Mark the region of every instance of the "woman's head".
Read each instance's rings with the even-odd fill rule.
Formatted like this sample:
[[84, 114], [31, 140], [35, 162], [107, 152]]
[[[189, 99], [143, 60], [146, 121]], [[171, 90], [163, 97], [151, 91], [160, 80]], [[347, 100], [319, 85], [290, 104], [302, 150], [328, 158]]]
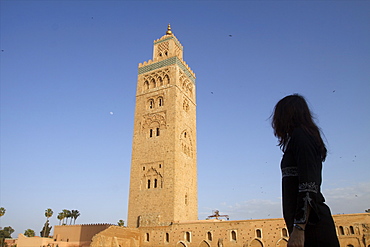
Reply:
[[293, 94], [285, 97], [278, 102], [274, 108], [274, 112], [272, 116], [272, 127], [273, 127], [275, 136], [279, 139], [279, 146], [284, 149], [288, 142], [290, 136], [295, 128], [300, 127], [302, 128], [313, 136], [314, 136], [321, 150], [323, 161], [326, 156], [326, 150], [325, 145], [322, 140], [319, 129], [315, 123], [314, 123], [312, 115], [307, 103], [303, 96], [297, 94]]

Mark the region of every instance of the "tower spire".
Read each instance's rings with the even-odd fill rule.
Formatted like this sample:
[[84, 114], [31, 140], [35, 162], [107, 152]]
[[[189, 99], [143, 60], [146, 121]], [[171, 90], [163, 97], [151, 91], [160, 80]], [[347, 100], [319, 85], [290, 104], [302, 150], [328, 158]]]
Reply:
[[173, 34], [171, 30], [170, 24], [168, 24], [167, 31], [166, 30], [166, 35], [172, 35]]

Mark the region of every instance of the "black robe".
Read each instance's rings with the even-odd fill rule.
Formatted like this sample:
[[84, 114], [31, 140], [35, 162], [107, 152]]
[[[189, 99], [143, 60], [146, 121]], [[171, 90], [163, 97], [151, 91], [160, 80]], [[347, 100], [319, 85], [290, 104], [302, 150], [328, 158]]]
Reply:
[[[290, 234], [293, 232], [293, 224], [306, 224], [305, 237], [305, 247], [340, 247], [336, 233], [334, 224], [329, 207], [324, 203], [325, 199], [321, 193], [322, 171], [322, 163], [319, 149], [313, 137], [301, 128], [295, 128], [288, 143], [281, 162], [282, 178], [282, 187], [283, 215]], [[307, 222], [308, 205], [311, 208]]]

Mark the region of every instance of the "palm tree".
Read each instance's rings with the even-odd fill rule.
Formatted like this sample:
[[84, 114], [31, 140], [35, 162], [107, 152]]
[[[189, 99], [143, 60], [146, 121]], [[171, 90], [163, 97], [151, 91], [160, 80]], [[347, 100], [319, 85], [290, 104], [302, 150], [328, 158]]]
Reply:
[[[68, 219], [69, 217], [70, 219], [71, 212], [69, 210], [65, 209], [62, 210], [65, 220], [66, 219], [65, 225], [66, 223], [67, 225]], [[63, 223], [64, 225], [64, 220]]]
[[1, 217], [5, 214], [6, 210], [4, 207], [1, 207], [0, 210], [0, 217]]
[[64, 212], [60, 212], [57, 217], [57, 218], [59, 221], [59, 225], [61, 225], [62, 219], [64, 224], [64, 219], [65, 217], [63, 213]]
[[34, 230], [30, 229], [27, 229], [24, 234], [26, 237], [34, 237], [35, 235], [35, 234]]
[[48, 208], [49, 209], [45, 210], [45, 216], [47, 219], [48, 220], [53, 214], [53, 213], [52, 209]]
[[124, 226], [124, 221], [122, 219], [117, 222], [118, 226]]
[[72, 210], [71, 214], [71, 218], [75, 219], [74, 220], [74, 225], [76, 220], [80, 215], [80, 214], [78, 210]]
[[[45, 217], [47, 218], [46, 222], [48, 222], [48, 220], [53, 214], [53, 213], [52, 209], [48, 208], [49, 209], [45, 210]], [[46, 232], [46, 228], [45, 226], [43, 236], [45, 236]]]

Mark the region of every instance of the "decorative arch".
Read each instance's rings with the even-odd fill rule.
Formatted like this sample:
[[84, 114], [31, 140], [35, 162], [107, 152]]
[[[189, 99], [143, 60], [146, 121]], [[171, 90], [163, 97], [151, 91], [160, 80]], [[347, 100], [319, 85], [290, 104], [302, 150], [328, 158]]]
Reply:
[[157, 81], [158, 81], [158, 85], [156, 86], [162, 86], [163, 84], [163, 80], [161, 76], [158, 76]]
[[257, 239], [253, 239], [250, 244], [249, 247], [263, 247], [264, 246], [262, 242], [261, 241]]
[[150, 81], [146, 80], [144, 82], [144, 90], [148, 90], [149, 88], [149, 82]]
[[194, 152], [192, 136], [192, 131], [187, 129], [186, 129], [182, 131], [180, 135], [180, 140], [182, 151], [185, 154], [191, 158], [195, 157], [194, 156]]
[[153, 78], [150, 80], [149, 89], [152, 89], [156, 87], [156, 82], [154, 78]]
[[157, 170], [152, 167], [152, 168], [149, 169], [144, 175], [141, 182], [141, 189], [152, 189], [163, 188], [163, 176]]
[[210, 244], [205, 240], [203, 240], [199, 245], [199, 247], [210, 247]]
[[148, 107], [149, 109], [153, 109], [154, 107], [154, 101], [152, 98], [148, 100]]
[[282, 238], [278, 240], [276, 246], [277, 247], [286, 247], [288, 242], [288, 240], [284, 238]]
[[170, 79], [168, 75], [167, 74], [164, 76], [163, 83], [164, 85], [169, 84], [170, 84]]
[[176, 245], [176, 247], [187, 247], [186, 243], [185, 243], [181, 241], [179, 241]]

